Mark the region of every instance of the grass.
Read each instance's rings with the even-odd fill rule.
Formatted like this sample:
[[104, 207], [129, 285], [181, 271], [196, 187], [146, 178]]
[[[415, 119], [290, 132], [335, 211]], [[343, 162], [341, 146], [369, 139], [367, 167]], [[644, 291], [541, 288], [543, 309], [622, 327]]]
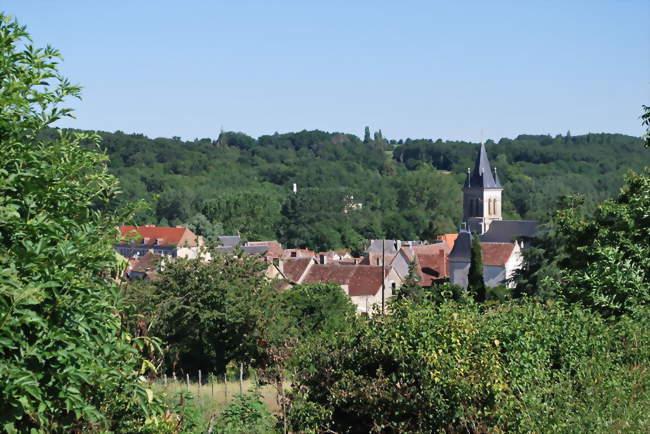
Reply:
[[[190, 381], [189, 388], [186, 382], [169, 380], [165, 385], [163, 381], [157, 381], [152, 384], [152, 388], [158, 393], [163, 393], [173, 399], [181, 392], [189, 392], [192, 396], [192, 402], [200, 414], [201, 420], [207, 425], [213, 415], [219, 415], [240, 391], [240, 385], [238, 381], [202, 383], [200, 386], [199, 383]], [[276, 389], [273, 385], [257, 386], [255, 379], [248, 379], [243, 381], [243, 390], [245, 395], [249, 390], [257, 389], [262, 395], [262, 400], [270, 412], [277, 415], [281, 411], [276, 399], [277, 393]]]

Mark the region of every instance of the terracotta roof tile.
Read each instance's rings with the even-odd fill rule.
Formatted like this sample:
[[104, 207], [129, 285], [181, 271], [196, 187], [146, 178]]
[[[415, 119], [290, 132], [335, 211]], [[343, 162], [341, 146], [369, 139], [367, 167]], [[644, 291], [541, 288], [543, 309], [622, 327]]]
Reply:
[[515, 247], [514, 243], [494, 243], [482, 242], [481, 244], [483, 265], [492, 266], [503, 266], [511, 256]]
[[142, 244], [173, 245], [180, 245], [197, 246], [197, 235], [188, 229], [183, 227], [159, 227], [151, 225], [139, 226], [132, 226], [127, 225], [123, 226], [119, 226], [120, 233], [123, 238], [135, 238], [138, 240], [146, 241]]
[[[304, 283], [333, 282], [342, 285], [348, 285], [348, 292], [350, 296], [366, 296], [375, 295], [381, 287], [381, 266], [361, 265], [352, 266], [335, 264], [315, 264], [310, 269], [303, 282]], [[388, 267], [384, 271], [384, 276], [388, 275]]]
[[445, 252], [441, 252], [437, 254], [420, 254], [416, 253], [416, 259], [418, 267], [418, 273], [420, 277], [420, 284], [423, 286], [431, 286], [436, 279], [448, 277], [447, 268], [447, 258]]
[[283, 252], [282, 245], [278, 241], [272, 240], [270, 241], [250, 241], [246, 243], [246, 246], [264, 246], [268, 247], [268, 252], [267, 250], [266, 256], [274, 257], [278, 258], [282, 256]]
[[283, 273], [288, 280], [292, 282], [298, 282], [313, 259], [309, 257], [305, 257], [303, 258], [298, 258], [283, 260], [282, 265], [282, 269]]
[[455, 233], [451, 233], [449, 234], [443, 234], [438, 236], [437, 239], [447, 243], [449, 247], [449, 251], [453, 250], [454, 244], [459, 234]]

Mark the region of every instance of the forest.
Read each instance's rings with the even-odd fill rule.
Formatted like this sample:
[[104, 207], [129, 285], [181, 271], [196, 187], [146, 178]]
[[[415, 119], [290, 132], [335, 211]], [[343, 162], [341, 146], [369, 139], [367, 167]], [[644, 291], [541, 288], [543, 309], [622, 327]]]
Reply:
[[[148, 138], [140, 134], [97, 132], [101, 138], [100, 149], [107, 154], [111, 171], [120, 181], [123, 193], [114, 206], [142, 200], [146, 205], [133, 219], [135, 224], [186, 225], [211, 240], [217, 235], [239, 233], [250, 240], [277, 239], [289, 247], [307, 247], [318, 250], [346, 248], [359, 252], [365, 240], [374, 238], [411, 239], [434, 239], [437, 234], [457, 231], [461, 217], [461, 188], [468, 167], [472, 167], [478, 148], [476, 143], [424, 139], [386, 140], [379, 131], [372, 135], [367, 127], [363, 140], [351, 134], [305, 131], [252, 138], [242, 133], [222, 132], [215, 140], [207, 138], [184, 142], [177, 138]], [[568, 132], [565, 136], [527, 135], [486, 143], [489, 155], [504, 187], [503, 218], [547, 220], [565, 196], [581, 194], [589, 207], [616, 194], [622, 185], [624, 174], [630, 170], [638, 171], [650, 163], [650, 155], [641, 147], [641, 138], [615, 134], [592, 134], [573, 136]], [[56, 130], [50, 129], [43, 134], [55, 138]], [[297, 194], [291, 193], [294, 182], [297, 186]]]
[[[459, 195], [459, 184], [477, 146], [427, 141], [386, 142], [378, 131], [372, 139], [318, 131], [254, 138], [225, 132], [218, 139], [193, 142], [50, 128], [56, 121], [73, 115], [66, 102], [82, 90], [58, 73], [59, 51], [33, 46], [26, 28], [0, 12], [0, 414], [0, 430], [9, 433], [211, 433], [584, 432], [649, 432], [650, 424], [650, 168], [645, 167], [650, 146], [650, 107], [640, 107], [643, 139], [607, 134], [572, 137], [521, 136], [516, 140], [489, 144], [506, 188], [513, 189], [509, 216], [544, 219], [543, 229], [526, 253], [512, 291], [489, 298], [480, 271], [466, 290], [449, 283], [422, 288], [412, 272], [382, 313], [378, 308], [371, 317], [359, 315], [341, 286], [329, 283], [298, 285], [282, 292], [264, 272], [266, 265], [253, 256], [220, 254], [210, 246], [213, 260], [181, 259], [164, 263], [156, 280], [133, 282], [123, 280], [126, 264], [113, 249], [118, 225], [128, 221], [191, 222], [207, 235], [239, 230], [251, 237], [278, 237], [289, 244], [322, 247], [353, 244], [371, 230], [383, 234], [427, 237], [454, 225], [458, 206], [443, 190]], [[159, 377], [199, 368], [212, 375], [225, 373], [234, 365], [256, 382], [217, 411], [203, 413], [191, 389], [176, 390], [160, 388]], [[271, 413], [258, 393], [262, 384], [277, 388], [277, 411]], [[543, 193], [531, 202], [517, 202], [517, 193], [537, 195], [537, 184]], [[295, 196], [288, 187], [294, 182], [301, 186]], [[149, 208], [134, 205], [139, 199], [149, 203]]]

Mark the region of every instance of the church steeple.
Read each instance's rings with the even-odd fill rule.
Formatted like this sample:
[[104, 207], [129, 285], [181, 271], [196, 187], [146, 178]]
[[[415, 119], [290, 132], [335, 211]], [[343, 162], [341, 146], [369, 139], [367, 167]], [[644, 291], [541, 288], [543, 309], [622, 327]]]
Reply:
[[484, 144], [482, 142], [476, 159], [473, 171], [469, 172], [465, 182], [465, 188], [502, 188], [497, 177], [493, 176], [491, 167]]
[[485, 146], [482, 142], [472, 171], [468, 170], [463, 190], [463, 207], [464, 221], [469, 229], [480, 234], [486, 232], [492, 220], [501, 220], [501, 197], [502, 187], [495, 169], [493, 173], [486, 151]]

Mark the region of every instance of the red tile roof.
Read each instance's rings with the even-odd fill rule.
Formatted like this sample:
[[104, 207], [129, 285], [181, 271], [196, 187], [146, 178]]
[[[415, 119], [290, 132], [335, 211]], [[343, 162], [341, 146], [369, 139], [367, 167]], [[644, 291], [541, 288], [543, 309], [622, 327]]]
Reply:
[[451, 233], [449, 234], [444, 234], [437, 236], [437, 239], [443, 241], [447, 243], [449, 247], [450, 252], [453, 248], [458, 235], [457, 233]]
[[420, 285], [430, 287], [436, 279], [448, 277], [447, 266], [447, 261], [446, 252], [441, 251], [437, 254], [420, 254], [416, 253], [416, 259], [418, 267], [418, 273], [420, 277]]
[[425, 245], [415, 246], [411, 247], [416, 254], [439, 254], [442, 250], [446, 255], [452, 250], [447, 242], [443, 241], [443, 242]]
[[246, 246], [267, 246], [268, 248], [267, 252], [264, 256], [278, 258], [282, 256], [284, 250], [283, 249], [281, 244], [278, 241], [273, 240], [269, 241], [250, 241], [246, 243]]
[[302, 258], [296, 258], [284, 260], [282, 262], [282, 271], [285, 277], [291, 282], [298, 282], [311, 262], [313, 262], [313, 258], [307, 257]]
[[132, 272], [143, 273], [148, 275], [156, 273], [159, 262], [162, 256], [149, 251], [141, 257], [135, 257], [128, 260], [129, 264], [127, 272]]
[[514, 243], [494, 243], [482, 242], [481, 244], [483, 265], [492, 266], [503, 266], [511, 256], [515, 247]]
[[134, 238], [138, 240], [142, 239], [143, 244], [172, 245], [180, 245], [197, 246], [197, 240], [198, 236], [188, 229], [183, 227], [158, 227], [153, 225], [135, 226], [127, 226], [119, 226], [119, 228], [122, 238]]
[[[342, 285], [348, 285], [348, 292], [350, 296], [368, 296], [375, 295], [381, 287], [381, 266], [359, 265], [354, 266], [334, 264], [315, 264], [310, 269], [302, 283], [333, 282]], [[385, 267], [383, 275], [387, 276], [389, 269]]]

